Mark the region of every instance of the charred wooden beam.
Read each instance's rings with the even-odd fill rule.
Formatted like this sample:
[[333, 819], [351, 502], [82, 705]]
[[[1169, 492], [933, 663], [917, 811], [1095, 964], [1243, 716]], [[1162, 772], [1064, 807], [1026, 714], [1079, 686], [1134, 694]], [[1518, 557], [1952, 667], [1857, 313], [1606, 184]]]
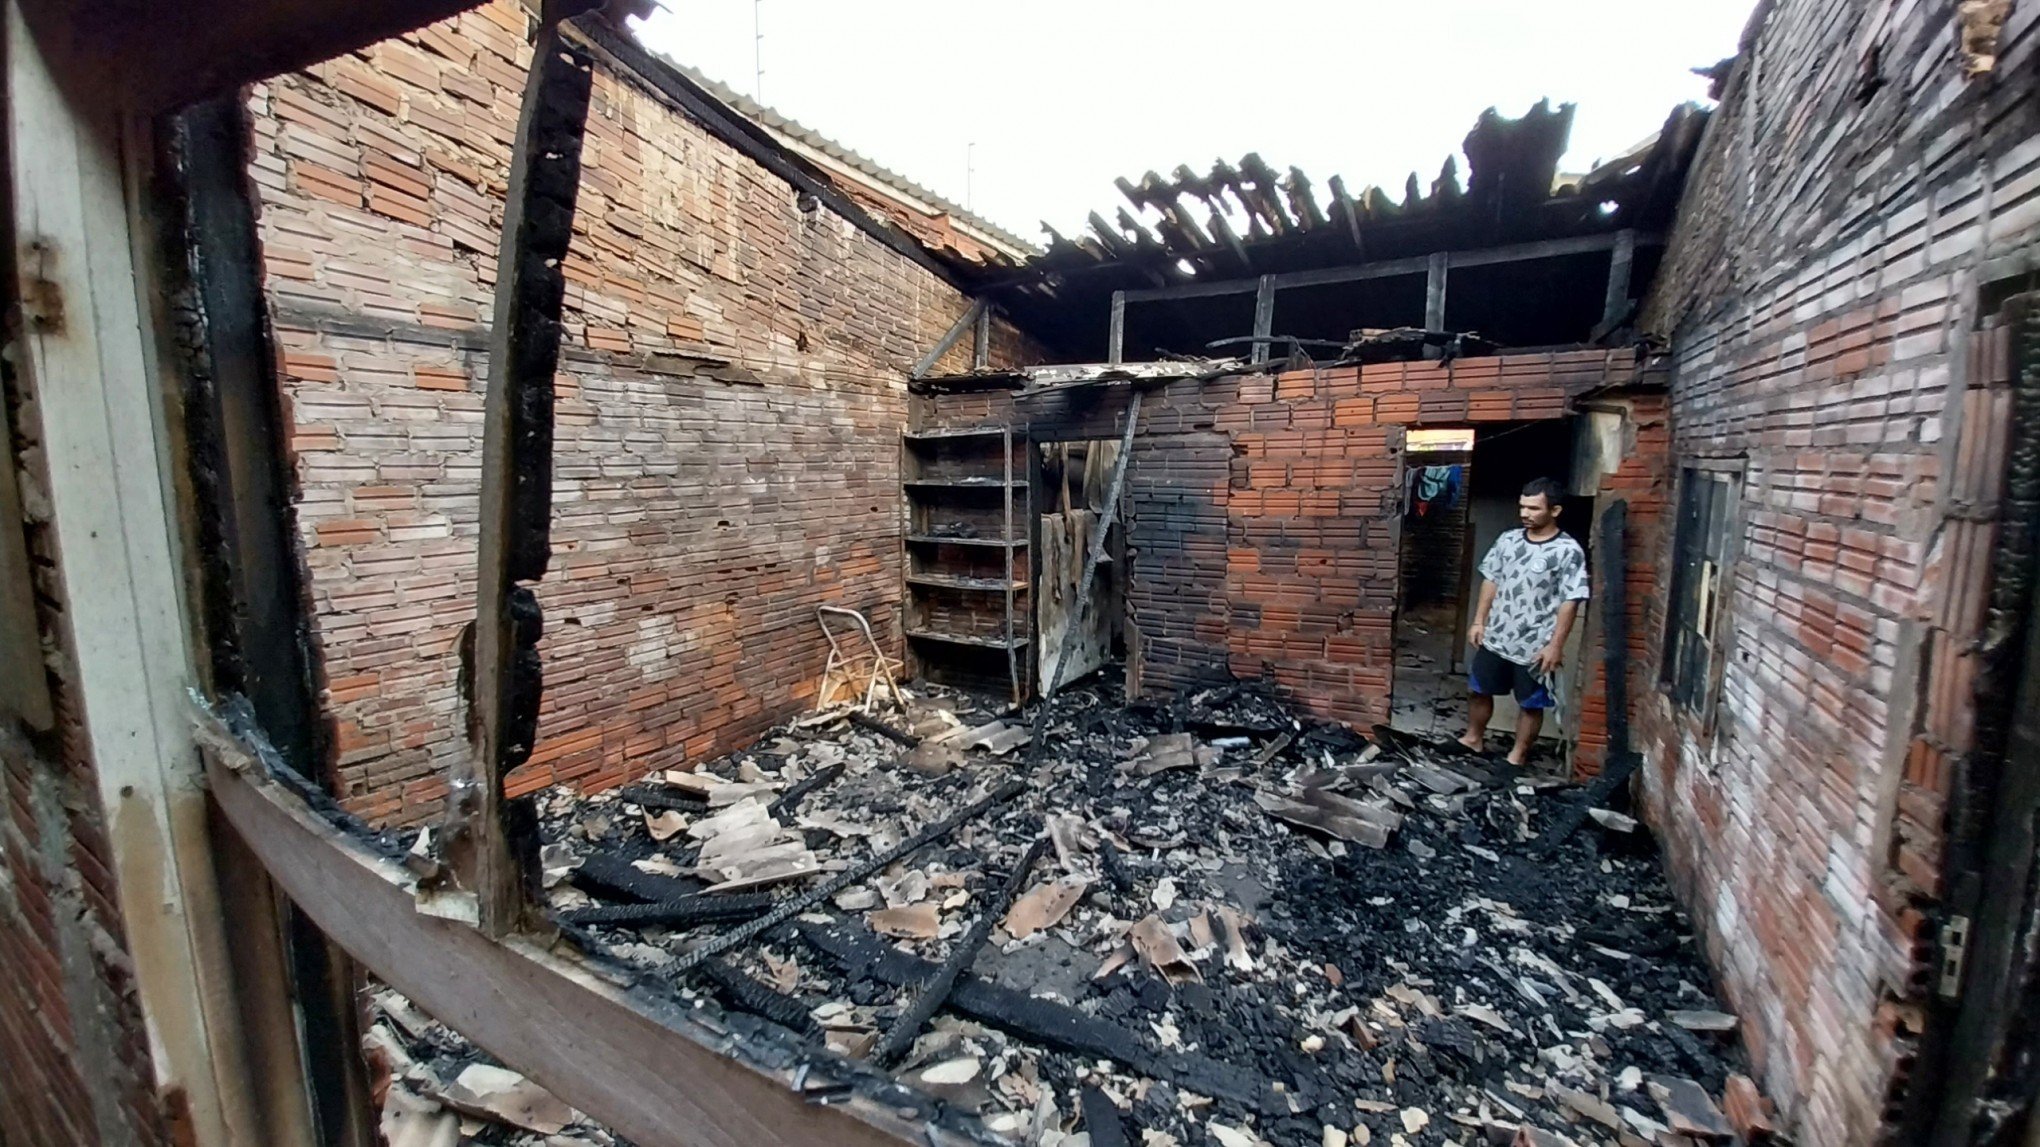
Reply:
[[1632, 752], [1604, 763], [1603, 772], [1585, 787], [1578, 802], [1558, 815], [1533, 846], [1532, 851], [1539, 856], [1547, 856], [1567, 839], [1587, 820], [1590, 809], [1601, 807], [1627, 783], [1640, 764], [1640, 758]]
[[729, 931], [678, 958], [669, 970], [674, 976], [683, 975], [698, 967], [701, 963], [788, 922], [851, 885], [862, 882], [897, 861], [953, 833], [959, 826], [1022, 793], [1027, 786], [1017, 780], [1010, 780], [993, 791], [964, 806], [914, 836], [859, 863], [783, 901], [769, 913]]
[[[997, 986], [967, 974], [959, 976], [947, 1000], [955, 1012], [1040, 1046], [1091, 1058], [1112, 1059], [1136, 1072], [1197, 1093], [1260, 1107], [1272, 1098], [1268, 1084], [1249, 1069], [1221, 1063], [1193, 1053], [1169, 1053], [1153, 1049], [1131, 1031], [1063, 1005]], [[867, 978], [898, 988], [928, 982], [938, 971], [935, 965], [894, 948], [860, 925], [802, 922], [795, 927], [802, 940], [843, 967], [852, 979]]]
[[1295, 224], [1283, 206], [1278, 177], [1275, 173], [1257, 153], [1250, 153], [1242, 158], [1240, 172], [1245, 181], [1257, 213], [1264, 216], [1271, 231], [1279, 235], [1286, 235], [1295, 231]]
[[1095, 236], [1109, 254], [1116, 259], [1127, 260], [1133, 258], [1137, 252], [1135, 245], [1122, 233], [1118, 231], [1100, 215], [1096, 211], [1089, 213], [1087, 220]]
[[1633, 230], [1626, 229], [1617, 233], [1615, 245], [1612, 252], [1604, 300], [1604, 310], [1600, 326], [1611, 330], [1625, 318], [1630, 308], [1630, 283], [1634, 258], [1635, 234]]
[[1272, 234], [1272, 225], [1266, 217], [1258, 196], [1244, 181], [1242, 175], [1223, 159], [1214, 162], [1209, 182], [1215, 190], [1229, 191], [1248, 219], [1248, 240], [1262, 239]]
[[910, 372], [911, 377], [923, 377], [960, 340], [965, 332], [972, 329], [984, 312], [987, 304], [981, 299], [977, 299], [952, 325], [930, 350], [916, 362]]
[[[1444, 320], [1447, 297], [1447, 284], [1450, 262], [1450, 256], [1443, 252], [1430, 255], [1427, 268], [1425, 320], [1425, 329], [1432, 331], [1445, 330]], [[1437, 347], [1425, 346], [1424, 354], [1426, 358], [1438, 358], [1441, 352]]]
[[1210, 230], [1217, 239], [1233, 256], [1243, 271], [1251, 271], [1253, 266], [1252, 261], [1240, 238], [1233, 230], [1221, 211], [1214, 207], [1210, 219]]
[[1327, 222], [1325, 214], [1315, 200], [1309, 178], [1299, 167], [1291, 166], [1282, 187], [1291, 210], [1305, 229], [1321, 226]]
[[1128, 1147], [1129, 1141], [1118, 1108], [1103, 1090], [1094, 1086], [1085, 1086], [1081, 1092], [1080, 1105], [1083, 1132], [1089, 1137], [1090, 1147]]
[[768, 805], [768, 812], [775, 817], [793, 815], [807, 796], [832, 783], [843, 775], [846, 767], [842, 762], [825, 767], [796, 783]]
[[1432, 184], [1431, 197], [1439, 206], [1448, 208], [1463, 199], [1464, 192], [1459, 179], [1456, 158], [1448, 155], [1443, 162], [1438, 177]]
[[644, 872], [625, 859], [612, 854], [598, 853], [586, 857], [568, 878], [575, 886], [593, 895], [652, 903], [684, 900], [698, 893], [700, 885], [696, 882]]
[[[1449, 253], [1450, 267], [1464, 268], [1543, 259], [1610, 250], [1618, 243], [1615, 234], [1605, 234]], [[1276, 290], [1335, 284], [1404, 275], [1427, 274], [1434, 259], [1449, 255], [1441, 251], [1431, 255], [1301, 271], [1273, 273]], [[1124, 292], [1128, 302], [1149, 302], [1158, 300], [1256, 293], [1260, 281], [1258, 277], [1196, 282], [1153, 288], [1130, 289]], [[1662, 236], [1636, 236], [1637, 244], [1661, 245]]]
[[807, 1008], [796, 999], [774, 989], [719, 959], [711, 959], [702, 963], [698, 969], [703, 979], [713, 986], [718, 997], [728, 1006], [766, 1019], [806, 1037], [817, 1037], [822, 1033]]
[[635, 804], [647, 809], [670, 810], [692, 813], [706, 811], [708, 806], [706, 797], [674, 789], [662, 789], [644, 785], [635, 785], [621, 789], [617, 796], [623, 802]]
[[1113, 292], [1111, 304], [1108, 333], [1108, 346], [1107, 363], [1115, 365], [1122, 363], [1127, 294], [1123, 290]]
[[1263, 274], [1257, 282], [1251, 361], [1257, 364], [1268, 362], [1271, 347], [1268, 341], [1272, 334], [1272, 322], [1276, 287], [1273, 275]]
[[514, 931], [523, 913], [522, 879], [505, 828], [504, 776], [529, 756], [535, 736], [542, 680], [537, 644], [542, 628], [539, 604], [527, 584], [543, 577], [550, 553], [553, 388], [561, 337], [560, 318], [565, 285], [562, 267], [571, 240], [593, 67], [592, 57], [551, 22], [538, 31], [510, 163], [484, 408], [484, 436], [476, 611], [466, 683], [471, 756], [453, 770], [445, 845], [450, 867], [459, 886], [476, 895], [479, 925], [492, 936]]
[[653, 903], [585, 908], [562, 912], [561, 921], [575, 926], [690, 927], [704, 924], [737, 922], [755, 918], [772, 909], [775, 899], [770, 893], [728, 895], [699, 894]]
[[921, 739], [913, 734], [897, 728], [877, 717], [857, 710], [852, 710], [847, 717], [851, 723], [865, 729], [876, 733], [902, 746], [910, 749], [919, 746]]
[[1001, 920], [1048, 844], [1048, 837], [1040, 835], [1010, 872], [994, 898], [987, 902], [978, 919], [961, 939], [915, 1000], [884, 1034], [871, 1054], [871, 1061], [884, 1068], [891, 1068], [911, 1046], [920, 1031], [946, 1001], [959, 976], [972, 964], [996, 924]]

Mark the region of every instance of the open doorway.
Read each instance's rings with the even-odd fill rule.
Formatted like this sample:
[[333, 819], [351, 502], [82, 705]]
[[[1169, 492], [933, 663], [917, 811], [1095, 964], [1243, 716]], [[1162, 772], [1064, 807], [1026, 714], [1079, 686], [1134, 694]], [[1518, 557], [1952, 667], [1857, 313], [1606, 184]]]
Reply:
[[[1390, 723], [1397, 729], [1435, 737], [1457, 737], [1465, 731], [1467, 718], [1467, 670], [1472, 651], [1465, 640], [1480, 587], [1478, 562], [1503, 531], [1518, 528], [1517, 499], [1525, 483], [1548, 476], [1572, 491], [1573, 428], [1570, 418], [1410, 431], [1406, 443], [1399, 602], [1394, 631], [1396, 666]], [[1569, 651], [1555, 692], [1557, 705], [1540, 732], [1540, 752], [1559, 753], [1576, 729], [1578, 706], [1575, 685], [1585, 618], [1574, 624]], [[1586, 547], [1592, 498], [1567, 496], [1558, 525]], [[1490, 731], [1490, 748], [1503, 744], [1519, 714], [1513, 699], [1498, 696]]]
[[1035, 505], [1041, 509], [1035, 524], [1038, 681], [1044, 689], [1067, 684], [1123, 656], [1123, 529], [1116, 520], [1111, 526], [1082, 617], [1073, 617], [1086, 556], [1103, 513], [1120, 447], [1117, 439], [1041, 442], [1036, 459]]

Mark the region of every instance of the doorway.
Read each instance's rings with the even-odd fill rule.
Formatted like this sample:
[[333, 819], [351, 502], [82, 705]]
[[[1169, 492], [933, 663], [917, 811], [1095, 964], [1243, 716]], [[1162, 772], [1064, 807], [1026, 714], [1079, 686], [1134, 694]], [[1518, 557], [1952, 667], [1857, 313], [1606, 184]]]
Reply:
[[1116, 519], [1110, 527], [1088, 600], [1077, 617], [1079, 584], [1089, 548], [1102, 515], [1121, 445], [1117, 439], [1040, 442], [1035, 461], [1035, 505], [1041, 509], [1035, 521], [1036, 631], [1038, 679], [1044, 689], [1065, 686], [1123, 656], [1124, 617], [1123, 527]]
[[[1559, 526], [1587, 548], [1592, 498], [1574, 496], [1572, 419], [1411, 430], [1406, 441], [1399, 598], [1393, 634], [1396, 661], [1390, 723], [1396, 729], [1436, 738], [1458, 737], [1465, 731], [1467, 716], [1467, 671], [1471, 653], [1466, 637], [1479, 593], [1478, 562], [1503, 532], [1518, 527], [1517, 499], [1524, 484], [1537, 477], [1555, 478], [1568, 489]], [[1555, 692], [1557, 705], [1541, 730], [1539, 752], [1559, 755], [1577, 725], [1579, 650], [1585, 618], [1574, 624], [1570, 649]], [[1512, 697], [1498, 696], [1490, 729], [1490, 747], [1503, 742], [1520, 714]]]

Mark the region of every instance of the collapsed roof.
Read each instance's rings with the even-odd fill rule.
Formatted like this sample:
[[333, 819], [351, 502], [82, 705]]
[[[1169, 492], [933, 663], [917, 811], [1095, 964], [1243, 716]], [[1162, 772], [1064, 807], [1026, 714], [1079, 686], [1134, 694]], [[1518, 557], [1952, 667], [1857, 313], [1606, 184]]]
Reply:
[[[1310, 177], [1294, 166], [1282, 173], [1254, 153], [1234, 164], [1219, 159], [1205, 175], [1181, 165], [1168, 178], [1152, 171], [1117, 183], [1127, 203], [1109, 220], [1093, 212], [1089, 234], [1067, 237], [1053, 231], [1047, 251], [1023, 262], [972, 268], [967, 277], [975, 291], [989, 295], [1023, 327], [1076, 359], [1102, 359], [1112, 293], [1350, 266], [1434, 254], [1632, 232], [1640, 234], [1635, 283], [1642, 287], [1657, 263], [1651, 233], [1668, 226], [1708, 114], [1691, 103], [1674, 108], [1657, 134], [1581, 176], [1562, 176], [1557, 166], [1568, 145], [1574, 106], [1540, 102], [1519, 118], [1485, 111], [1462, 144], [1469, 166], [1463, 185], [1455, 158], [1448, 157], [1428, 187], [1413, 172], [1399, 195], [1372, 186], [1355, 191], [1334, 174], [1320, 195]], [[1422, 322], [1424, 285], [1419, 278], [1338, 285], [1328, 301], [1301, 290], [1285, 297], [1281, 334], [1344, 340], [1355, 326], [1388, 327]], [[1522, 266], [1484, 268], [1483, 286], [1507, 295], [1523, 337], [1493, 327], [1513, 320], [1462, 307], [1454, 329], [1479, 329], [1507, 345], [1538, 345], [1534, 332], [1577, 325], [1540, 312], [1565, 304], [1548, 282], [1553, 275], [1604, 274], [1607, 257], [1584, 253]], [[1211, 336], [1245, 333], [1254, 300], [1236, 297], [1174, 300], [1128, 328], [1128, 351], [1199, 351]], [[1592, 319], [1600, 318], [1596, 286]]]

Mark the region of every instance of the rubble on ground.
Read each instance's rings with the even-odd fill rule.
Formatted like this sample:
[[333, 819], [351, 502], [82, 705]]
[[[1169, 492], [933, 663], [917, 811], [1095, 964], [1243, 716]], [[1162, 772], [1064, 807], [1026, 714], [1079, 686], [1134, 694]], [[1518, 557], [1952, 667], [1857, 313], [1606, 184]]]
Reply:
[[377, 1130], [387, 1147], [454, 1147], [459, 1144], [479, 1144], [497, 1147], [631, 1147], [628, 1143], [596, 1125], [531, 1080], [494, 1062], [449, 1028], [419, 1011], [403, 995], [380, 985], [371, 985], [366, 1009], [370, 1024], [363, 1038], [363, 1053], [371, 1071], [370, 1086], [380, 1112]]
[[[1234, 681], [1165, 704], [1126, 701], [1111, 682], [1066, 691], [1034, 747], [1030, 721], [959, 694], [922, 688], [907, 714], [815, 714], [784, 725], [749, 751], [593, 797], [557, 789], [543, 798], [549, 907], [572, 938], [696, 1004], [768, 1017], [824, 1071], [830, 1054], [866, 1058], [929, 982], [954, 977], [925, 1029], [899, 1036], [898, 1079], [1015, 1142], [1080, 1147], [1228, 1144], [1699, 1143], [1737, 1136], [1722, 1107], [1762, 1134], [1762, 1098], [1741, 1077], [1733, 1020], [1708, 991], [1708, 970], [1665, 883], [1647, 830], [1622, 817], [1580, 817], [1578, 787], [1439, 744], [1379, 729], [1371, 742], [1341, 727], [1297, 719], [1263, 683]], [[1024, 789], [867, 880], [851, 880], [786, 921], [676, 977], [703, 944], [886, 851], [1016, 776]], [[967, 968], [942, 966], [1042, 838], [1047, 840]], [[1536, 840], [1554, 820], [1580, 826], [1558, 844]]]

